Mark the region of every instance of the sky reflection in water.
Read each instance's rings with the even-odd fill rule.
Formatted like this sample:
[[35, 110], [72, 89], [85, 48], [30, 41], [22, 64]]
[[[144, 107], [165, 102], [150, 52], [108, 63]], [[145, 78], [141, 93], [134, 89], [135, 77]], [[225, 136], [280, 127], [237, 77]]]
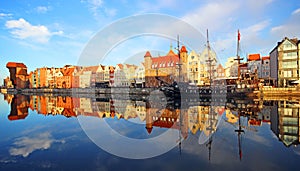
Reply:
[[[5, 97], [1, 96], [0, 107], [1, 111], [0, 120], [0, 170], [110, 170], [200, 170], [288, 170], [297, 169], [297, 164], [300, 160], [299, 137], [299, 106], [291, 101], [278, 101], [259, 103], [251, 102], [255, 106], [250, 110], [234, 108], [231, 103], [213, 109], [209, 106], [189, 106], [184, 114], [185, 119], [181, 128], [175, 125], [178, 118], [175, 111], [173, 123], [171, 116], [172, 128], [168, 128], [168, 119], [164, 122], [165, 113], [158, 115], [152, 114], [152, 130], [147, 129], [147, 107], [142, 107], [143, 102], [125, 101], [114, 102], [110, 100], [98, 101], [94, 99], [79, 99], [78, 105], [72, 98], [70, 104], [66, 98], [60, 103], [59, 97], [46, 98], [33, 96], [24, 101], [24, 97]], [[115, 131], [124, 136], [135, 139], [146, 139], [158, 136], [170, 129], [178, 131], [178, 136], [182, 136], [182, 143], [177, 145], [168, 152], [153, 158], [136, 160], [123, 158], [113, 155], [103, 150], [91, 141], [82, 129], [78, 121], [79, 117], [92, 119], [96, 121], [103, 120]], [[207, 117], [205, 110], [211, 111], [221, 119], [218, 128], [204, 144], [199, 144], [199, 138], [207, 128], [207, 120], [201, 120], [202, 115]], [[245, 132], [240, 135], [240, 146], [237, 132], [238, 126], [236, 113], [240, 113], [240, 119], [242, 128]], [[115, 104], [121, 104], [127, 108], [122, 113], [110, 111]], [[120, 142], [118, 148], [126, 150], [127, 147]], [[188, 134], [185, 135], [184, 127], [188, 128]], [[91, 106], [83, 106], [88, 100]], [[132, 153], [139, 153], [139, 150], [132, 150]], [[10, 113], [12, 108], [17, 108], [12, 110], [18, 113]], [[46, 108], [42, 107], [44, 103], [48, 104]], [[156, 118], [162, 122], [155, 122]], [[57, 111], [52, 114], [48, 111]], [[21, 116], [25, 112], [26, 117]], [[290, 126], [297, 122], [296, 126]], [[97, 105], [98, 109], [92, 107]], [[298, 118], [296, 119], [285, 119], [287, 118]], [[102, 113], [106, 114], [105, 119]], [[253, 109], [257, 107], [257, 112]], [[287, 113], [292, 115], [287, 117]], [[101, 137], [106, 139], [111, 137]], [[95, 114], [94, 110], [98, 110]]]

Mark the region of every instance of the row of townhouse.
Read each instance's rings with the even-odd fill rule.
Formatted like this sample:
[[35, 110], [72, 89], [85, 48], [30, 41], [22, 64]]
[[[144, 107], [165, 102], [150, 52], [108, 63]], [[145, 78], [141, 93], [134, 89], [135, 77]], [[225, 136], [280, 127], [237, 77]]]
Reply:
[[[22, 72], [15, 72], [20, 70], [28, 72], [26, 66], [21, 64], [11, 64], [7, 67], [11, 70], [11, 78], [24, 78], [21, 80], [28, 81], [28, 88], [78, 88], [101, 87], [156, 87], [160, 86], [162, 80], [167, 83], [171, 83], [174, 81], [183, 81], [198, 85], [204, 85], [209, 84], [210, 77], [212, 79], [225, 77], [225, 70], [217, 61], [216, 53], [205, 48], [202, 53], [197, 53], [194, 51], [188, 52], [185, 46], [182, 46], [179, 51], [179, 54], [174, 53], [171, 47], [168, 53], [164, 56], [152, 56], [148, 50], [144, 56], [144, 61], [138, 65], [128, 64], [118, 64], [115, 66], [109, 66], [99, 65], [82, 67], [84, 66], [75, 66], [67, 65], [61, 68], [51, 68], [45, 67], [36, 69], [28, 74]], [[20, 88], [25, 88], [27, 84], [24, 83]], [[12, 77], [16, 73], [18, 73], [17, 77]], [[206, 62], [209, 60], [211, 61], [210, 63]], [[27, 80], [24, 79], [26, 75]], [[19, 67], [17, 69], [13, 67]], [[157, 79], [158, 76], [160, 80]]]
[[29, 83], [29, 88], [70, 88], [72, 87], [72, 83], [73, 73], [75, 68], [76, 67], [67, 65], [62, 68], [53, 68], [55, 67], [49, 68], [45, 67], [41, 68], [37, 68], [36, 70], [32, 71], [28, 74], [27, 79]]
[[27, 67], [23, 63], [19, 63], [9, 62], [7, 65], [11, 76], [4, 79], [4, 86], [8, 88], [16, 88], [20, 89], [27, 88], [56, 88], [60, 89], [65, 88], [78, 88], [101, 87], [126, 87], [138, 85], [143, 87], [145, 80], [145, 70], [142, 62], [139, 66], [127, 64], [119, 64], [115, 66], [117, 67], [111, 66], [98, 65], [96, 66], [86, 66], [88, 67], [67, 65], [61, 68], [47, 68], [49, 67], [38, 68], [28, 74], [27, 73]]

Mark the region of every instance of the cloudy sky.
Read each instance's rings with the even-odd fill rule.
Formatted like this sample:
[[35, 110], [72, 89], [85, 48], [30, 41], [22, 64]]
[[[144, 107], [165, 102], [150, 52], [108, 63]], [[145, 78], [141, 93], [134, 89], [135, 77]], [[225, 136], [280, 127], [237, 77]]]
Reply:
[[[0, 5], [0, 80], [9, 74], [4, 65], [9, 61], [23, 62], [28, 66], [29, 70], [33, 70], [38, 67], [49, 66], [61, 67], [67, 64], [77, 64], [81, 54], [87, 43], [98, 33], [113, 23], [132, 16], [151, 13], [164, 14], [186, 22], [196, 29], [204, 36], [206, 29], [209, 29], [209, 35], [210, 43], [217, 53], [221, 63], [225, 63], [227, 57], [236, 55], [236, 33], [239, 28], [241, 35], [241, 54], [244, 56], [250, 53], [260, 53], [266, 56], [276, 44], [276, 42], [282, 40], [285, 36], [290, 37], [300, 37], [300, 1], [296, 0], [266, 0], [262, 1], [252, 0], [189, 0], [185, 1], [181, 0], [147, 0], [143, 1], [133, 0], [71, 0], [73, 1], [46, 0], [42, 1], [36, 0], [13, 0], [7, 1], [1, 0]], [[139, 36], [139, 37], [121, 41], [116, 49], [112, 48], [109, 60], [105, 60], [104, 64], [113, 64], [121, 62], [128, 61], [128, 56], [140, 53], [147, 49], [151, 50], [168, 51], [171, 41], [174, 47], [176, 42], [164, 37]], [[156, 22], [152, 20], [147, 21], [140, 27], [145, 27]], [[167, 23], [165, 29], [172, 31], [173, 26]], [[205, 45], [200, 42], [199, 50]], [[122, 30], [122, 27], [118, 27], [115, 31]]]

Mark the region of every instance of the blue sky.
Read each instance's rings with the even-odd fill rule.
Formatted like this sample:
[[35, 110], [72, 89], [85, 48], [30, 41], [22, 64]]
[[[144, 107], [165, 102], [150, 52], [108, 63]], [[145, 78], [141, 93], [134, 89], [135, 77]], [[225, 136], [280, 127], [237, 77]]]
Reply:
[[[205, 36], [205, 29], [209, 29], [210, 40], [211, 44], [217, 53], [221, 63], [225, 63], [227, 58], [236, 55], [236, 35], [237, 29], [240, 29], [241, 35], [241, 54], [244, 55], [251, 53], [260, 53], [267, 56], [269, 52], [283, 37], [300, 37], [300, 1], [296, 0], [266, 0], [262, 1], [252, 0], [189, 0], [185, 1], [173, 0], [153, 0], [141, 1], [135, 0], [131, 1], [127, 0], [74, 0], [70, 1], [46, 0], [42, 1], [38, 0], [14, 0], [6, 1], [2, 0], [0, 3], [0, 78], [1, 80], [9, 74], [5, 66], [8, 61], [24, 62], [28, 67], [30, 71], [38, 67], [49, 66], [63, 67], [66, 64], [77, 64], [79, 57], [85, 46], [94, 35], [111, 24], [124, 18], [140, 14], [154, 13], [163, 14], [175, 17], [188, 23]], [[111, 51], [108, 58], [104, 61], [104, 64], [113, 64], [121, 62], [128, 61], [129, 56], [141, 53], [146, 50], [168, 51], [170, 44], [170, 40], [160, 37], [145, 36], [125, 41], [119, 46]], [[145, 25], [150, 24], [154, 21], [145, 21]], [[166, 28], [172, 30], [172, 27], [166, 25]], [[199, 47], [204, 46], [204, 44], [199, 44]]]

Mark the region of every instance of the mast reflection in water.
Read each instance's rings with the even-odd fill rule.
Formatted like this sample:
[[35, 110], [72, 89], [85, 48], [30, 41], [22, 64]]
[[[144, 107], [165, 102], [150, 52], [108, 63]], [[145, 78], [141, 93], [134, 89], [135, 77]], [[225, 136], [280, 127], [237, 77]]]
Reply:
[[[203, 169], [208, 170], [251, 170], [255, 169], [276, 170], [297, 169], [297, 164], [300, 160], [299, 137], [299, 102], [290, 100], [278, 101], [264, 101], [253, 99], [227, 99], [225, 105], [212, 104], [209, 99], [202, 99], [196, 102], [188, 102], [184, 107], [180, 108], [173, 103], [160, 106], [160, 103], [150, 103], [142, 98], [122, 99], [112, 99], [108, 97], [87, 98], [60, 96], [39, 96], [5, 95], [4, 100], [10, 104], [10, 113], [7, 105], [2, 100], [1, 107], [2, 111], [8, 111], [8, 118], [1, 118], [1, 138], [0, 143], [2, 147], [0, 155], [0, 170], [10, 170], [47, 169], [51, 170], [55, 169], [68, 170], [75, 168], [79, 170], [116, 170], [129, 169], [150, 170], [154, 169], [159, 170], [180, 170], [184, 169], [195, 170]], [[178, 130], [178, 136], [176, 142], [177, 146], [166, 153], [155, 157], [143, 160], [133, 160], [120, 157], [107, 153], [90, 141], [81, 129], [76, 117], [86, 117], [105, 120], [113, 130], [126, 137], [137, 139], [145, 139], [158, 136], [169, 129]], [[132, 154], [140, 152], [133, 149]], [[127, 147], [121, 145], [123, 149]]]

